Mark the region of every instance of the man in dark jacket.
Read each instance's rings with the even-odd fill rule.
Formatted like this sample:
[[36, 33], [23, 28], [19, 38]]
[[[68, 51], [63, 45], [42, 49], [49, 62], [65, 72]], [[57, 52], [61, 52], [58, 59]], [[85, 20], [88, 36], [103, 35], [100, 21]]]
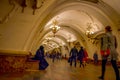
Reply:
[[70, 62], [70, 66], [72, 66], [72, 62], [74, 61], [74, 65], [76, 68], [76, 64], [78, 51], [75, 45], [71, 50], [70, 53], [70, 58], [71, 58]]

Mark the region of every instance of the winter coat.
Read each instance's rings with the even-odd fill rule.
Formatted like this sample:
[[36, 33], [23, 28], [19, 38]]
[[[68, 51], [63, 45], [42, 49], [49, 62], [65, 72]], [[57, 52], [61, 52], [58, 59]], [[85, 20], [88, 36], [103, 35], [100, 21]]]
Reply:
[[85, 58], [84, 52], [83, 48], [82, 50], [81, 48], [80, 51], [78, 53], [78, 60], [83, 61], [84, 56]]
[[76, 48], [72, 48], [70, 52], [70, 56], [73, 57], [77, 57], [78, 51]]

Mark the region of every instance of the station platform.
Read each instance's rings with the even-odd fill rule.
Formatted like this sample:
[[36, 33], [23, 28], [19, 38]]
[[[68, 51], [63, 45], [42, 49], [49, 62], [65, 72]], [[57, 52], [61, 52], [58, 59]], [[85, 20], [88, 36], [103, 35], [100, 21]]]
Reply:
[[[99, 80], [98, 77], [99, 75], [100, 77], [101, 71], [101, 65], [95, 65], [90, 63], [88, 64], [83, 68], [84, 67], [79, 67], [79, 63], [78, 62], [76, 67], [72, 66], [70, 66], [68, 62], [66, 62], [68, 61], [64, 59], [62, 60], [58, 60], [53, 63], [51, 59], [47, 59], [47, 60], [49, 64], [48, 68], [45, 70], [38, 70], [35, 64], [35, 68], [28, 69], [27, 68], [25, 72], [13, 73], [6, 73], [0, 74], [0, 79], [3, 80]], [[107, 65], [106, 68], [105, 76], [105, 80], [115, 80], [115, 74], [113, 69], [111, 65]], [[34, 66], [34, 63], [33, 64]]]

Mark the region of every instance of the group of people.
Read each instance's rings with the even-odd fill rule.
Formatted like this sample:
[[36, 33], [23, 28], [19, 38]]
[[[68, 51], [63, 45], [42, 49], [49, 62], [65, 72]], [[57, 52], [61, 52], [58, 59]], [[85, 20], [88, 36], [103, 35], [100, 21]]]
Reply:
[[[98, 78], [104, 80], [105, 71], [106, 67], [107, 60], [109, 59], [111, 61], [113, 69], [114, 69], [116, 76], [116, 80], [120, 80], [119, 76], [119, 72], [117, 64], [117, 60], [118, 54], [116, 50], [117, 46], [117, 42], [116, 38], [112, 33], [111, 26], [106, 26], [105, 29], [105, 33], [101, 38], [101, 48], [100, 50], [102, 58], [102, 64], [101, 68], [102, 66], [101, 76]], [[80, 68], [82, 65], [83, 67], [86, 66], [82, 63], [87, 60], [88, 55], [86, 50], [81, 46], [79, 50], [78, 50], [76, 46], [75, 46], [71, 49], [70, 54], [70, 59], [69, 57], [70, 63], [70, 65], [71, 67], [74, 61], [74, 64], [75, 68], [77, 64], [77, 60], [79, 60], [80, 64]], [[41, 48], [37, 50], [35, 58], [40, 60], [40, 66], [39, 68], [40, 70], [44, 68], [41, 66], [43, 60], [43, 65], [44, 63], [47, 67], [49, 64], [45, 63], [47, 64], [45, 64], [44, 53], [44, 47], [42, 46], [39, 47]], [[93, 56], [96, 57], [96, 56], [97, 55]]]
[[[76, 45], [71, 49], [70, 53], [69, 57], [70, 55], [69, 59], [70, 65], [71, 67], [74, 61], [74, 65], [76, 68], [77, 62], [78, 60], [80, 63], [80, 67], [84, 66], [83, 67], [87, 64], [86, 63], [88, 56], [87, 51], [81, 46], [79, 50], [77, 49]], [[84, 65], [84, 63], [85, 63], [85, 64]]]
[[53, 64], [55, 61], [56, 59], [57, 61], [62, 59], [62, 54], [60, 52], [53, 50], [50, 54], [50, 59], [51, 57]]
[[55, 49], [51, 50], [53, 51], [47, 52], [46, 51], [45, 56], [50, 59], [51, 59], [53, 63], [56, 61], [60, 61], [62, 59], [62, 55], [60, 51], [58, 51]]
[[[100, 40], [101, 42], [101, 46], [100, 51], [102, 59], [101, 72], [101, 76], [98, 77], [99, 79], [104, 80], [105, 72], [106, 68], [106, 64], [108, 60], [111, 61], [112, 66], [114, 70], [116, 76], [116, 80], [120, 80], [118, 67], [117, 64], [118, 54], [116, 50], [117, 46], [117, 42], [116, 38], [112, 33], [111, 26], [106, 26], [105, 29], [105, 33], [101, 36]], [[76, 46], [75, 46], [71, 49], [70, 54], [70, 59], [69, 57], [70, 61], [70, 66], [72, 66], [72, 62], [74, 61], [74, 65], [76, 68], [76, 64], [77, 58], [80, 62], [80, 67], [83, 66], [84, 68], [83, 60], [84, 62], [84, 57], [86, 57], [85, 52], [82, 46], [80, 50], [77, 50]], [[96, 64], [98, 60], [98, 56], [96, 52], [93, 57], [95, 61]]]

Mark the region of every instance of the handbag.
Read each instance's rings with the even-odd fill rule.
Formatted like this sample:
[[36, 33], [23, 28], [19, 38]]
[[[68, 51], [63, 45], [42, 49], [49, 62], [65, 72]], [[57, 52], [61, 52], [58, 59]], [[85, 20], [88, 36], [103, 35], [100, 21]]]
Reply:
[[110, 53], [110, 49], [108, 47], [108, 49], [104, 51], [105, 50], [101, 50], [100, 52], [102, 56], [108, 57]]
[[68, 63], [70, 63], [71, 59], [71, 57], [68, 58]]

